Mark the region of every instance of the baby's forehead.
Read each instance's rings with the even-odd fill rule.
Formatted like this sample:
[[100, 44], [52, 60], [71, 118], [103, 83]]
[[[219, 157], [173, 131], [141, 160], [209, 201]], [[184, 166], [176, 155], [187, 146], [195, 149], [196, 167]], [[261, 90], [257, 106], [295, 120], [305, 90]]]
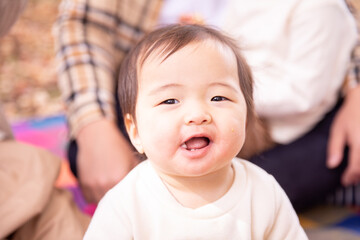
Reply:
[[[236, 80], [236, 87], [239, 83], [239, 78], [236, 58], [230, 48], [220, 43], [212, 41], [196, 41], [188, 44], [170, 53], [165, 52], [164, 47], [152, 52], [145, 61], [142, 66], [138, 68], [138, 86], [148, 86], [173, 82], [186, 84], [190, 83], [183, 79], [192, 79], [191, 85], [195, 84], [199, 79], [199, 84], [204, 86], [208, 83], [221, 81]], [[206, 81], [202, 81], [202, 79], [206, 79]]]
[[231, 53], [235, 57], [234, 59], [236, 62], [236, 55], [234, 49], [219, 40], [211, 38], [205, 38], [207, 39], [196, 40], [189, 42], [185, 44], [174, 46], [170, 43], [165, 43], [154, 48], [150, 47], [145, 50], [143, 50], [138, 59], [138, 71], [147, 63], [152, 62], [156, 62], [161, 63], [174, 54], [180, 51], [189, 50], [194, 54], [196, 54], [196, 49], [202, 46], [208, 46], [217, 49], [220, 53], [227, 54]]

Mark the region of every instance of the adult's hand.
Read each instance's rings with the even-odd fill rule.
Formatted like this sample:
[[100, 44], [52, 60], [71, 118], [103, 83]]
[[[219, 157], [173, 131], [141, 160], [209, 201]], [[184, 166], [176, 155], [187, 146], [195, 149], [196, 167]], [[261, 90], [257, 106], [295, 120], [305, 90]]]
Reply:
[[98, 203], [99, 201], [107, 191], [127, 175], [127, 174], [138, 162], [133, 150], [130, 146], [130, 144], [120, 132], [115, 124], [108, 120], [101, 120], [90, 124], [82, 129], [79, 133], [77, 139], [79, 148], [77, 163], [79, 182], [86, 200], [90, 203]]
[[348, 185], [355, 184], [360, 182], [360, 107], [360, 86], [358, 86], [351, 90], [346, 96], [345, 100], [334, 121], [331, 127], [328, 149], [328, 155], [327, 164], [329, 168], [335, 168], [340, 164], [343, 158], [343, 153], [346, 146], [349, 146], [349, 154], [348, 165], [342, 177], [342, 184], [346, 186]]

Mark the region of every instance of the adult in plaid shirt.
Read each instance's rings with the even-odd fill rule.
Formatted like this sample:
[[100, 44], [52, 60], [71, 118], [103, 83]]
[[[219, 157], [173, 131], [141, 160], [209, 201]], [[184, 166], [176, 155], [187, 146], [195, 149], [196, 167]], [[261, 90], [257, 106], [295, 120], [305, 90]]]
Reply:
[[[156, 26], [163, 1], [157, 0], [106, 0], [102, 1], [90, 0], [63, 0], [60, 9], [60, 15], [55, 29], [56, 34], [57, 52], [61, 63], [59, 69], [59, 81], [67, 107], [68, 119], [71, 131], [72, 142], [69, 149], [69, 156], [73, 171], [78, 175], [85, 197], [91, 202], [97, 202], [105, 192], [123, 177], [137, 164], [137, 160], [129, 143], [122, 125], [121, 113], [117, 112], [119, 108], [114, 92], [118, 68], [125, 54], [138, 39], [146, 32], [150, 31]], [[359, 94], [357, 88], [352, 90], [345, 102], [344, 106], [339, 113], [332, 132], [329, 165], [333, 167], [340, 164], [345, 143], [353, 147], [360, 143], [356, 129], [359, 125], [354, 118], [360, 119], [358, 115], [354, 114], [354, 106], [359, 102], [358, 98]], [[359, 148], [351, 147], [351, 153], [352, 170], [344, 175], [345, 183], [357, 182], [357, 178], [360, 177], [360, 166]], [[279, 165], [282, 173], [287, 166], [273, 164], [267, 170], [268, 164], [262, 165], [261, 159], [251, 159], [277, 177], [277, 173], [271, 170], [279, 171]], [[283, 186], [292, 201], [292, 190]], [[339, 168], [334, 176], [339, 176]], [[265, 157], [272, 157], [264, 153]], [[73, 159], [77, 155], [77, 162]], [[344, 139], [338, 136], [347, 136]], [[304, 201], [305, 196], [299, 200]], [[292, 187], [297, 187], [295, 182]], [[303, 149], [298, 147], [304, 153]], [[288, 158], [292, 158], [291, 154]]]

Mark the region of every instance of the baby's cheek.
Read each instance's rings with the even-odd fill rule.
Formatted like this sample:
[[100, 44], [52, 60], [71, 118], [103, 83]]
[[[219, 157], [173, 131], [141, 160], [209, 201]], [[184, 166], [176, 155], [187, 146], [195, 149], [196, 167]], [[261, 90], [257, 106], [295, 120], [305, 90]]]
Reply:
[[160, 123], [158, 123], [151, 125], [147, 126], [154, 134], [153, 133], [153, 138], [151, 139], [155, 145], [156, 145], [157, 149], [165, 149], [163, 148], [169, 149], [178, 137], [178, 135], [172, 127], [168, 126], [168, 123], [164, 122]]
[[230, 145], [239, 149], [240, 150], [244, 143], [246, 135], [245, 127], [244, 123], [239, 122], [236, 124], [234, 124], [228, 127], [227, 132], [228, 130], [228, 140], [226, 141], [230, 142]]

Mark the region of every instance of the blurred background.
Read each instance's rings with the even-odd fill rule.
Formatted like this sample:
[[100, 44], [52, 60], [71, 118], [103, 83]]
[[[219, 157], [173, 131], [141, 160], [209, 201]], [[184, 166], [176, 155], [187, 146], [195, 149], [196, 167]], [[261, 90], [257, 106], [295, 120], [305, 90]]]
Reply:
[[52, 34], [52, 26], [56, 19], [59, 0], [29, 0], [27, 7], [8, 35], [0, 39], [0, 99], [7, 117], [10, 122], [19, 121], [24, 119], [56, 115], [63, 113], [63, 108], [60, 95], [57, 84], [54, 56], [55, 57]]
[[[47, 149], [65, 160], [65, 150], [67, 143], [67, 134], [66, 121], [63, 116], [64, 110], [56, 77], [55, 57], [52, 33], [52, 27], [56, 19], [60, 0], [29, 0], [25, 11], [8, 34], [0, 40], [0, 99], [7, 117], [11, 123], [17, 140], [27, 142]], [[360, 211], [348, 208], [328, 207], [313, 210], [300, 216], [303, 225], [312, 235], [311, 239], [360, 239]], [[70, 172], [67, 161], [63, 161], [62, 170], [56, 184], [61, 187], [65, 187], [73, 192], [74, 198], [80, 209], [87, 213], [92, 213], [95, 207], [87, 205], [82, 197], [75, 179]], [[360, 0], [353, 0], [354, 5], [360, 10]], [[33, 121], [28, 119], [38, 119]]]

